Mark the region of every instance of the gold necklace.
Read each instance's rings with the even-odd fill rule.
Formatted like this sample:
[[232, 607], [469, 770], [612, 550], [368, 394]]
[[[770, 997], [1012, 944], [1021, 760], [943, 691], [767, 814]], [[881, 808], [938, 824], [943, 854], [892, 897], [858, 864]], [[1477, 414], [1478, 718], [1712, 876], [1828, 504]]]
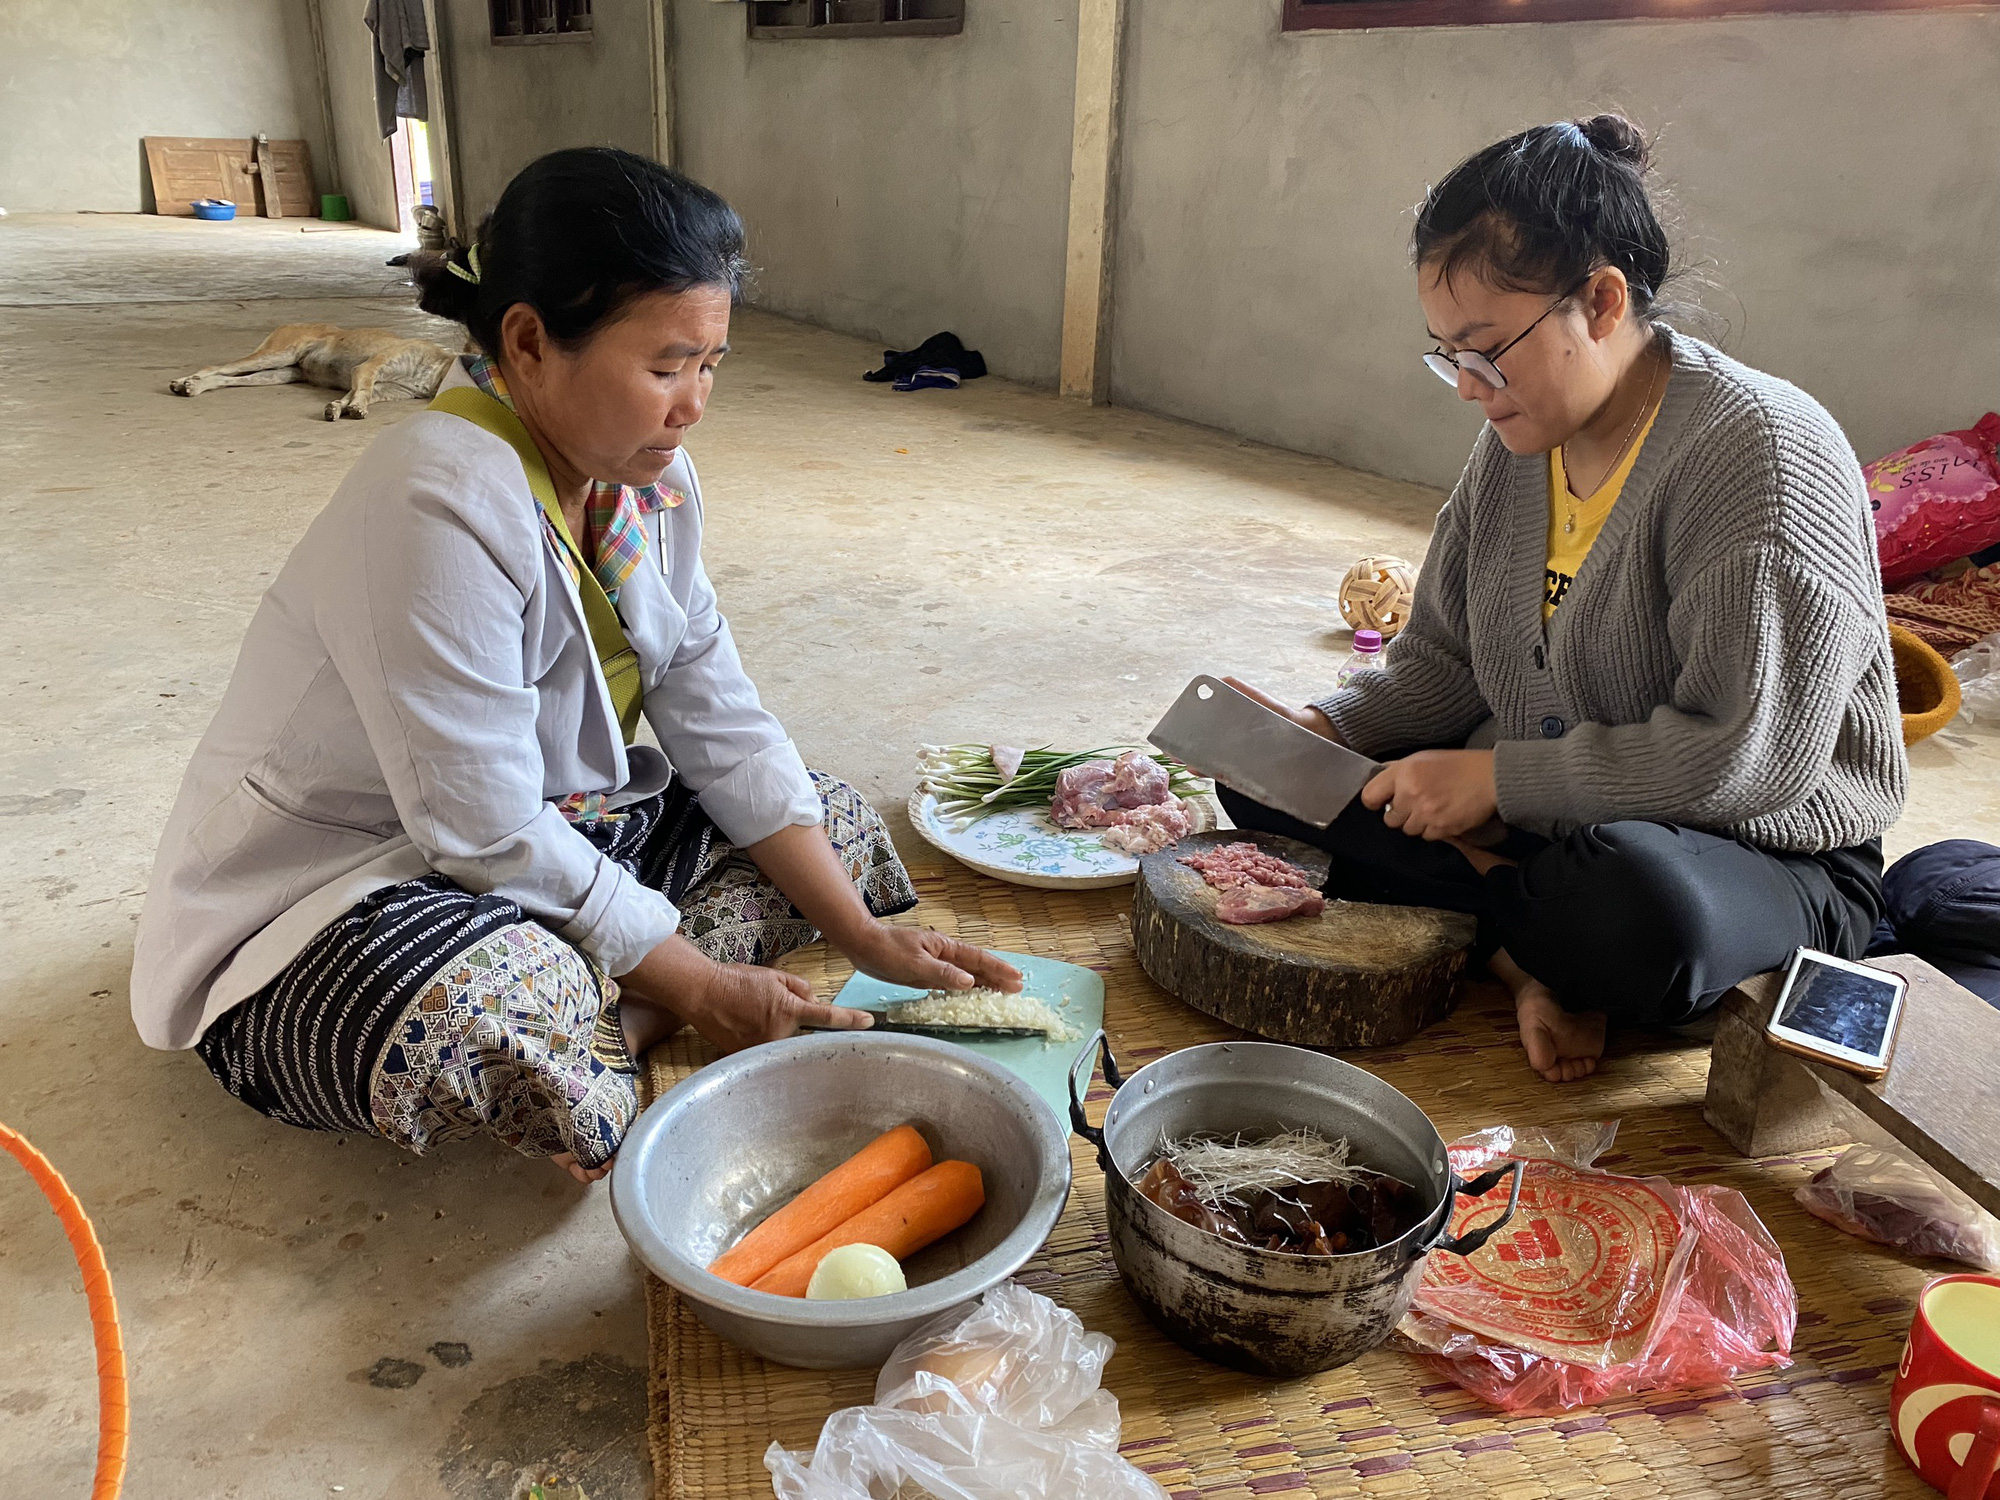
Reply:
[[[1652, 408], [1661, 368], [1657, 365], [1649, 382], [1646, 400], [1638, 410], [1620, 448], [1600, 479], [1599, 484], [1589, 492], [1593, 496], [1605, 484], [1626, 456], [1644, 418]], [[1584, 502], [1571, 490], [1568, 497], [1569, 503], [1568, 513], [1563, 528], [1564, 534], [1573, 534], [1579, 506]], [[1570, 472], [1565, 443], [1559, 448], [1563, 461], [1565, 476]]]

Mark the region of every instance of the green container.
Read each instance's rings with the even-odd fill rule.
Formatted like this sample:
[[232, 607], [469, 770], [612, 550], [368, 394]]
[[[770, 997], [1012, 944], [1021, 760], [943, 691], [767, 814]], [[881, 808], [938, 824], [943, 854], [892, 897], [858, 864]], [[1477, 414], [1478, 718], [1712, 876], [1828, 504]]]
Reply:
[[321, 219], [327, 221], [351, 221], [353, 216], [347, 196], [342, 194], [322, 194], [321, 199]]

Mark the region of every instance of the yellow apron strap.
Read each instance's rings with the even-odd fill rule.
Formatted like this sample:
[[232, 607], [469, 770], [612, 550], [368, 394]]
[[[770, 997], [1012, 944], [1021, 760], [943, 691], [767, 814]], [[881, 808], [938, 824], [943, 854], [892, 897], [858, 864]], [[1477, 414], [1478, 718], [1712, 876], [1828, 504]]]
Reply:
[[633, 743], [644, 698], [639, 658], [625, 635], [615, 609], [593, 570], [586, 564], [569, 531], [544, 460], [519, 418], [504, 404], [472, 385], [441, 390], [429, 407], [465, 419], [509, 443], [521, 461], [530, 489], [577, 569], [579, 594], [593, 645], [626, 744]]

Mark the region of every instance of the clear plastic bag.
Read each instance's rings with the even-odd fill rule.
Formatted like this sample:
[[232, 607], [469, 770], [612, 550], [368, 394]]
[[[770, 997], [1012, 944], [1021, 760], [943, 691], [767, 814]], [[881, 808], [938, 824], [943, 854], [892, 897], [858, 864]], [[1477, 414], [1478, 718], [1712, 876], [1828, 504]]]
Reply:
[[2000, 719], [2000, 632], [1993, 632], [1954, 656], [1950, 667], [1962, 685], [1961, 717], [1969, 723], [1992, 723]]
[[2000, 1271], [2000, 1221], [1923, 1163], [1893, 1146], [1856, 1144], [1794, 1193], [1797, 1201], [1817, 1217], [1853, 1235], [1912, 1254], [1958, 1261], [1986, 1271]]
[[1510, 1231], [1455, 1266], [1451, 1257], [1434, 1256], [1399, 1332], [1452, 1380], [1494, 1405], [1512, 1412], [1567, 1410], [1642, 1391], [1696, 1388], [1720, 1383], [1749, 1370], [1789, 1365], [1797, 1302], [1780, 1250], [1742, 1195], [1730, 1189], [1620, 1176], [1592, 1168], [1615, 1134], [1615, 1122], [1537, 1130], [1496, 1127], [1452, 1144], [1452, 1169], [1463, 1178], [1508, 1158], [1524, 1161], [1520, 1210]]
[[1070, 1500], [1166, 1500], [1164, 1489], [1116, 1454], [1120, 1423], [1117, 1401], [1099, 1382], [1116, 1345], [1108, 1336], [1086, 1332], [1073, 1313], [1026, 1289], [1008, 1282], [988, 1292], [977, 1309], [946, 1314], [917, 1331], [896, 1348], [878, 1378], [875, 1405], [838, 1410], [827, 1420], [812, 1455], [794, 1454], [773, 1443], [764, 1457], [778, 1500]]

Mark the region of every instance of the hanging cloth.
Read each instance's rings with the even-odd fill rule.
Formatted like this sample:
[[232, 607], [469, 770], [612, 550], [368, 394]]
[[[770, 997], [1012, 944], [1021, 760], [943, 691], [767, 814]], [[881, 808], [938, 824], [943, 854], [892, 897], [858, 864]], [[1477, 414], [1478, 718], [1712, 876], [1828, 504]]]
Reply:
[[428, 120], [428, 101], [424, 67], [425, 57], [431, 46], [422, 0], [369, 0], [363, 20], [377, 41], [374, 50], [375, 95], [381, 136], [386, 139], [396, 133], [398, 117]]
[[574, 565], [569, 570], [576, 584], [593, 646], [626, 745], [633, 744], [643, 703], [643, 683], [638, 655], [625, 635], [616, 610], [594, 570], [587, 566], [568, 529], [544, 460], [518, 416], [502, 402], [473, 386], [453, 386], [438, 393], [429, 408], [463, 418], [507, 442], [519, 456], [529, 485], [562, 549]]

